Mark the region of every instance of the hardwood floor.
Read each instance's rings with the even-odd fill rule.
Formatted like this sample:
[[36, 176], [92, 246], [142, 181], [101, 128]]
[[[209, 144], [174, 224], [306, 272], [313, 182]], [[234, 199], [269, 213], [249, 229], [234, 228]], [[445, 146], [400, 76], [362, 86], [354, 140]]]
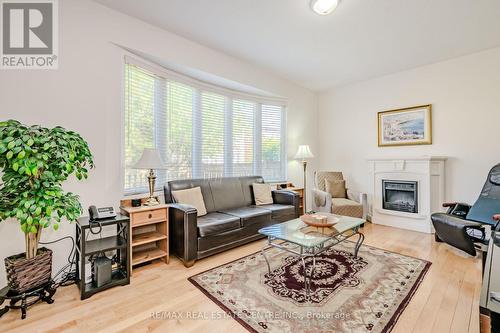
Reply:
[[[0, 332], [189, 332], [248, 332], [234, 320], [228, 318], [213, 320], [201, 318], [187, 318], [186, 313], [205, 314], [223, 314], [221, 309], [187, 281], [188, 277], [213, 267], [259, 250], [263, 241], [258, 241], [200, 261], [188, 270], [174, 257], [168, 266], [161, 261], [135, 270], [131, 285], [112, 289], [96, 295], [84, 301], [80, 301], [76, 286], [62, 288], [55, 294], [55, 304], [49, 305], [40, 303], [28, 310], [28, 319], [21, 321], [19, 311], [12, 311], [0, 318]], [[434, 242], [432, 235], [369, 224], [363, 229], [366, 236], [365, 244], [428, 260], [433, 263], [428, 273], [410, 303], [401, 316], [393, 332], [454, 332], [479, 332], [479, 297], [481, 285], [481, 266], [480, 259], [466, 256], [444, 244]], [[153, 319], [151, 313], [169, 311], [184, 314], [184, 318]]]

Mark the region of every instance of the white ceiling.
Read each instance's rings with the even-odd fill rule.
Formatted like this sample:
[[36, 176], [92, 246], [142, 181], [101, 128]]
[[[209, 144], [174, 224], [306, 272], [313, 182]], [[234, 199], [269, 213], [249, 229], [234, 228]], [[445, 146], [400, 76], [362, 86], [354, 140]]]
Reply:
[[337, 10], [332, 15], [322, 16], [314, 14], [309, 8], [309, 0], [95, 0], [100, 3], [225, 53], [263, 67], [302, 86], [315, 90], [321, 90], [452, 58], [490, 48], [500, 46], [500, 1], [496, 0], [342, 0]]

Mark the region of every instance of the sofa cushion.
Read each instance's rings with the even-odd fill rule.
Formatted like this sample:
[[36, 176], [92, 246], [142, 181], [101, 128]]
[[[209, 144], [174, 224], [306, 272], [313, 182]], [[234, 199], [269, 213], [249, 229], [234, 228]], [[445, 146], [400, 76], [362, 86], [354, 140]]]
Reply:
[[272, 204], [273, 202], [272, 192], [271, 185], [269, 184], [257, 183], [253, 183], [252, 186], [255, 199], [255, 205], [265, 205]]
[[193, 206], [197, 209], [197, 216], [199, 217], [203, 216], [207, 214], [207, 212], [202, 194], [200, 187], [195, 187], [187, 189], [174, 191], [171, 192], [175, 202], [183, 204], [187, 204]]
[[210, 186], [216, 210], [217, 211], [227, 210], [245, 206], [245, 201], [242, 186], [239, 178], [222, 178], [220, 179], [215, 179], [210, 181]]
[[244, 227], [204, 237], [198, 237], [197, 245], [198, 244], [197, 253], [198, 259], [216, 253], [244, 244], [257, 239], [265, 237], [257, 232], [262, 228], [273, 224], [273, 221], [261, 222], [256, 222]]
[[242, 189], [244, 196], [244, 205], [241, 206], [249, 206], [254, 205], [255, 201], [253, 193], [253, 188], [252, 184], [255, 183], [264, 183], [264, 181], [262, 177], [258, 176], [248, 176], [244, 177], [239, 177], [241, 183]]
[[330, 193], [332, 196], [332, 198], [347, 198], [346, 193], [345, 180], [325, 180], [325, 186], [326, 192]]
[[235, 216], [216, 212], [208, 213], [208, 214], [197, 219], [197, 224], [199, 236], [203, 237], [216, 234], [223, 232], [240, 228], [240, 218]]
[[262, 205], [258, 207], [270, 210], [273, 218], [285, 216], [290, 215], [295, 215], [295, 206], [291, 205], [277, 204], [271, 204], [267, 205]]
[[247, 207], [242, 207], [233, 209], [223, 210], [219, 211], [222, 213], [232, 215], [241, 219], [241, 226], [245, 226], [249, 224], [253, 223], [257, 221], [271, 221], [271, 211], [263, 208], [252, 206]]
[[210, 186], [210, 180], [200, 179], [190, 179], [186, 180], [179, 180], [169, 181], [164, 187], [165, 202], [170, 203], [174, 202], [171, 193], [173, 191], [182, 190], [196, 187], [200, 187], [203, 196], [204, 202], [207, 212], [214, 212], [216, 211]]
[[334, 214], [353, 217], [362, 218], [363, 214], [363, 206], [359, 203], [352, 200], [347, 199], [343, 198], [332, 198], [332, 213]]

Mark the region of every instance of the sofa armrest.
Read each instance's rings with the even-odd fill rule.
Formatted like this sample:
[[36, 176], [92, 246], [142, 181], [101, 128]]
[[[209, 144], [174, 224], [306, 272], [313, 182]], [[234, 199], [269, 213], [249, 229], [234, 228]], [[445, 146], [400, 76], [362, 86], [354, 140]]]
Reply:
[[347, 195], [347, 199], [360, 203], [362, 203], [361, 193], [357, 191], [351, 189], [347, 189], [346, 191]]
[[312, 210], [316, 212], [324, 212], [331, 213], [332, 197], [330, 193], [316, 189], [312, 189]]
[[368, 214], [368, 200], [367, 195], [368, 194], [357, 191], [351, 189], [347, 189], [347, 198], [351, 200], [355, 201], [359, 203], [363, 206], [363, 219], [366, 219]]
[[273, 190], [272, 192], [273, 202], [277, 204], [281, 204], [294, 205], [299, 196], [299, 194], [295, 192], [287, 190]]
[[198, 236], [197, 225], [197, 210], [193, 206], [175, 203], [169, 205], [169, 239], [171, 252], [179, 257], [187, 267], [191, 266], [197, 258], [197, 240]]
[[293, 205], [295, 208], [297, 218], [300, 214], [300, 198], [298, 193], [293, 191], [285, 190], [274, 190], [272, 191], [273, 203], [278, 204]]

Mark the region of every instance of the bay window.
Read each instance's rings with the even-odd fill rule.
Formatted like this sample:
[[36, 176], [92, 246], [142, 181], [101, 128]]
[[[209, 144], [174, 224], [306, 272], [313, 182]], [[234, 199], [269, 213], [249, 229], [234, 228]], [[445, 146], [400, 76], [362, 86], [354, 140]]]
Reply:
[[255, 175], [262, 175], [266, 181], [284, 181], [286, 177], [285, 135], [286, 131], [286, 114], [284, 101], [237, 92], [205, 83], [167, 71], [160, 70], [128, 58], [125, 65], [124, 120], [124, 190], [126, 194], [141, 193], [147, 189], [146, 170], [137, 170], [130, 168], [140, 157], [144, 148], [158, 148], [165, 165], [165, 170], [157, 170], [157, 183], [160, 188], [168, 180], [196, 178], [206, 178]]

